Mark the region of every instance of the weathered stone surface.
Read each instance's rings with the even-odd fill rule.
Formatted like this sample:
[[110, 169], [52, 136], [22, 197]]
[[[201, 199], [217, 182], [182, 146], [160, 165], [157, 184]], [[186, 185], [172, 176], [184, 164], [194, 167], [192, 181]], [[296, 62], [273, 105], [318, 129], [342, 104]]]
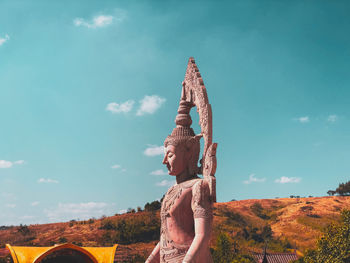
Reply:
[[[181, 262], [195, 262], [208, 263], [213, 261], [209, 250], [209, 243], [212, 225], [212, 206], [216, 199], [215, 183], [216, 157], [216, 143], [212, 143], [212, 113], [203, 81], [193, 58], [190, 57], [183, 85], [178, 114], [175, 120], [176, 126], [164, 142], [165, 152], [163, 163], [167, 166], [169, 175], [176, 177], [176, 184], [169, 188], [162, 203], [161, 212], [161, 230], [160, 241], [154, 249], [146, 262], [176, 263]], [[196, 135], [191, 127], [192, 121], [189, 112], [196, 105], [200, 118], [201, 134]], [[201, 164], [198, 168], [198, 162], [200, 150], [200, 145], [199, 141], [202, 136], [205, 141]], [[203, 174], [203, 178], [198, 177], [198, 174]]]

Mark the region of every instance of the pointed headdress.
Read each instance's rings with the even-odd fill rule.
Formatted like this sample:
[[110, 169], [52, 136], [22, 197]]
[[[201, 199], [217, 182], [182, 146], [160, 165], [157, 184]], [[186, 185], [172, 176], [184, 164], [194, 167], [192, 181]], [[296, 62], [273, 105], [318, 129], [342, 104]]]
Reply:
[[[198, 156], [199, 152], [199, 140], [202, 136], [204, 139], [204, 149], [202, 158], [200, 162], [202, 166], [197, 169], [199, 174], [203, 174], [204, 179], [208, 180], [212, 201], [216, 202], [216, 181], [215, 177], [216, 167], [216, 153], [217, 143], [212, 143], [212, 112], [203, 80], [193, 57], [189, 59], [184, 81], [182, 83], [182, 92], [177, 115], [175, 121], [176, 125], [171, 134], [166, 139], [164, 143], [165, 147], [170, 144], [175, 145], [182, 143], [193, 144], [193, 146], [198, 147]], [[199, 122], [201, 129], [201, 133], [196, 135], [191, 127], [192, 121], [190, 114], [190, 109], [195, 106], [196, 106], [199, 117]]]

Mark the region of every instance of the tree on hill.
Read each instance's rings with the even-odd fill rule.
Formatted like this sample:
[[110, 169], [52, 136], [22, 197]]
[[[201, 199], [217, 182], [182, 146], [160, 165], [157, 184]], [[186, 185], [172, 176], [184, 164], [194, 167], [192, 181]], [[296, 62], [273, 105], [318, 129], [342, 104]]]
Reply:
[[337, 193], [342, 196], [346, 195], [350, 195], [350, 181], [347, 181], [349, 182], [339, 184], [338, 188], [336, 190]]
[[29, 228], [28, 227], [28, 226], [20, 224], [20, 225], [17, 230], [19, 233], [20, 233], [24, 236], [28, 235], [30, 232]]
[[222, 232], [218, 236], [216, 242], [216, 247], [212, 252], [213, 257], [213, 261], [217, 263], [253, 263], [254, 261], [250, 256], [246, 255], [240, 254], [237, 243], [234, 243], [227, 233]]
[[332, 196], [336, 194], [340, 195], [341, 196], [349, 196], [350, 194], [350, 181], [349, 181], [345, 183], [340, 183], [336, 190], [334, 191], [335, 190], [330, 190], [326, 193], [331, 196]]
[[350, 263], [350, 210], [343, 210], [341, 218], [341, 224], [332, 224], [328, 226], [323, 236], [318, 240], [316, 249], [307, 252], [304, 258], [302, 258], [295, 262], [302, 263]]
[[160, 209], [161, 207], [161, 201], [160, 203], [157, 199], [156, 201], [154, 201], [150, 203], [146, 203], [144, 207], [144, 210], [147, 211], [156, 211]]
[[329, 190], [328, 192], [327, 190], [327, 194], [330, 196], [334, 196], [336, 193], [337, 192], [333, 190]]

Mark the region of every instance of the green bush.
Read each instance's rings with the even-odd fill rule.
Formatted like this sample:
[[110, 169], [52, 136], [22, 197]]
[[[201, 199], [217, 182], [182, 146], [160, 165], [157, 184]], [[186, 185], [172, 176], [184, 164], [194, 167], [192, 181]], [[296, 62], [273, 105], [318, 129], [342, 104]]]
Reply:
[[252, 212], [257, 216], [265, 220], [269, 220], [270, 218], [270, 216], [266, 213], [261, 205], [262, 204], [255, 202], [257, 203], [255, 203], [250, 207]]
[[101, 242], [104, 244], [116, 243], [123, 244], [128, 244], [140, 242], [147, 242], [159, 239], [160, 233], [160, 219], [156, 214], [152, 213], [148, 213], [146, 214], [130, 217], [127, 219], [117, 219], [113, 221], [110, 219], [105, 219], [102, 223], [100, 228], [107, 230], [102, 236]]
[[341, 218], [341, 222], [338, 224], [330, 224], [326, 229], [323, 235], [317, 242], [317, 246], [315, 250], [311, 250], [306, 253], [305, 257], [298, 260], [298, 263], [350, 263], [350, 210], [343, 210]]
[[237, 245], [237, 243], [234, 243], [227, 233], [222, 232], [218, 236], [216, 241], [216, 245], [215, 249], [212, 249], [213, 262], [218, 263], [253, 263], [254, 261], [252, 257], [248, 255], [241, 254]]

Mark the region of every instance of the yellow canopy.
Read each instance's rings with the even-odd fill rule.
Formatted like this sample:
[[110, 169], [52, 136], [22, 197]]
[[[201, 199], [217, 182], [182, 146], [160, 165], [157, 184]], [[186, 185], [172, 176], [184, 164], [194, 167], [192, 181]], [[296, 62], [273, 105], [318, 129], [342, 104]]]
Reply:
[[63, 249], [70, 249], [81, 252], [86, 255], [95, 263], [113, 263], [114, 259], [115, 252], [118, 245], [114, 245], [113, 247], [81, 247], [68, 243], [66, 244], [62, 244], [49, 247], [32, 247], [16, 246], [12, 246], [8, 244], [6, 246], [10, 252], [13, 259], [14, 263], [38, 263], [42, 261], [45, 257], [54, 252]]

